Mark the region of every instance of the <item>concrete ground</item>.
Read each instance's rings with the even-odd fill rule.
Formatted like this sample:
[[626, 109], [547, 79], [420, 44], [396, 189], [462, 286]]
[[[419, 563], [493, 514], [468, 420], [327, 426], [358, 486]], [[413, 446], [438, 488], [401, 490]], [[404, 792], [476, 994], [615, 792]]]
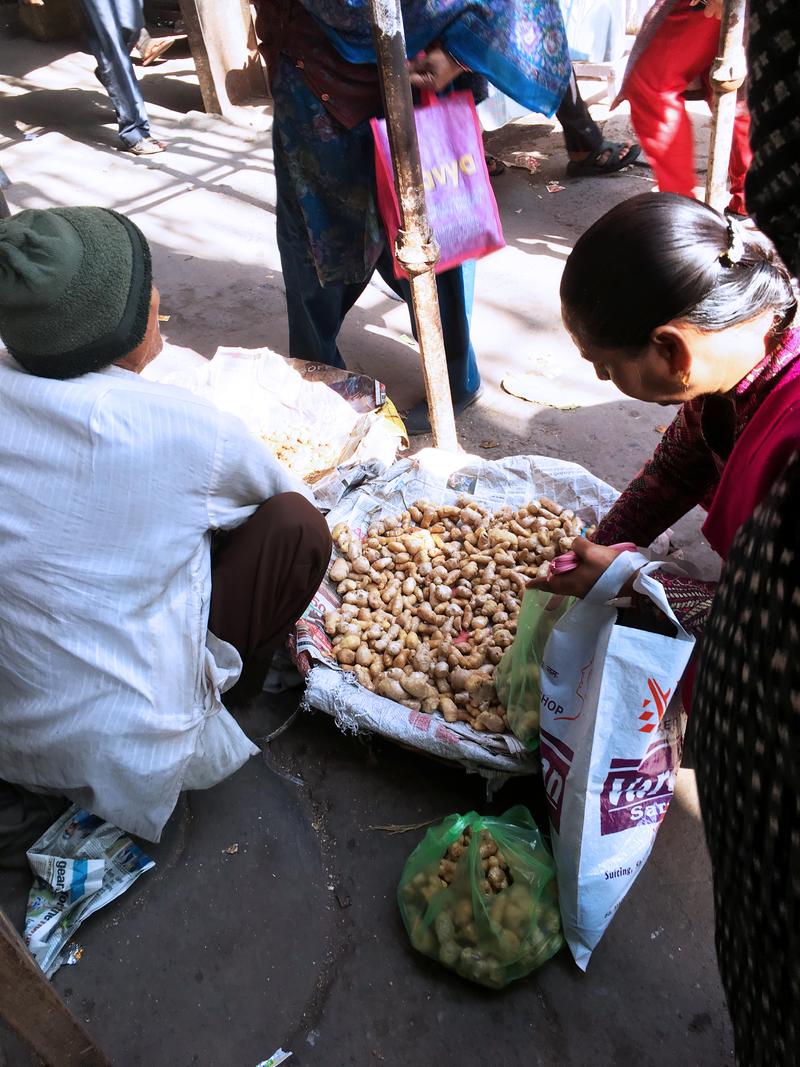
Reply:
[[[435, 967], [409, 949], [393, 897], [403, 862], [423, 831], [389, 834], [376, 826], [420, 823], [473, 807], [498, 813], [519, 800], [540, 809], [537, 782], [515, 781], [487, 803], [481, 781], [383, 743], [344, 736], [321, 714], [303, 714], [294, 726], [222, 787], [184, 797], [159, 846], [148, 848], [158, 867], [80, 931], [83, 959], [58, 973], [53, 983], [118, 1065], [253, 1067], [281, 1044], [299, 1067], [421, 1064], [574, 1067], [635, 1062], [647, 1067], [731, 1064], [731, 1035], [714, 957], [710, 874], [689, 758], [650, 862], [629, 895], [583, 976], [565, 952], [537, 973], [501, 993], [486, 993]], [[13, 182], [6, 194], [12, 209], [83, 203], [101, 204], [130, 214], [150, 239], [169, 341], [211, 356], [218, 345], [267, 346], [286, 353], [287, 334], [274, 225], [275, 188], [266, 108], [244, 113], [235, 124], [203, 115], [192, 62], [185, 51], [140, 74], [155, 131], [171, 143], [168, 153], [144, 161], [116, 151], [113, 117], [79, 42], [39, 44], [20, 34], [13, 6], [0, 7], [3, 80], [0, 89], [0, 163]], [[539, 170], [511, 169], [495, 182], [508, 248], [478, 264], [473, 333], [487, 392], [458, 423], [463, 447], [493, 457], [524, 452], [568, 457], [621, 488], [653, 449], [669, 412], [623, 398], [582, 363], [559, 323], [557, 292], [561, 266], [576, 236], [613, 203], [653, 186], [650, 170], [638, 166], [606, 179], [564, 180], [564, 143], [550, 121], [535, 117], [489, 136], [490, 149], [507, 159], [520, 149], [538, 155]], [[345, 325], [340, 344], [349, 366], [381, 378], [400, 408], [424, 392], [405, 308], [371, 284]], [[259, 701], [244, 723], [255, 739], [267, 734], [297, 706], [297, 692]], [[0, 878], [0, 901], [20, 925], [29, 879], [25, 873]], [[542, 405], [521, 400], [500, 389], [504, 377], [529, 373]], [[11, 1035], [0, 1031], [0, 1065], [19, 1067], [34, 1062]], [[692, 516], [677, 531], [685, 552], [708, 559]], [[615, 113], [604, 126], [612, 138], [628, 134], [627, 115]]]

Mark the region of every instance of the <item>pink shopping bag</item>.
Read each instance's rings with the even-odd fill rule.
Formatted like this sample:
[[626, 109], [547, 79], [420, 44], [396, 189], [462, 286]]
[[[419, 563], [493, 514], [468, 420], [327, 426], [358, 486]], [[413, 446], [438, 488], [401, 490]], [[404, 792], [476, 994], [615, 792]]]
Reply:
[[[415, 109], [415, 114], [429, 221], [442, 252], [435, 273], [453, 268], [468, 260], [480, 258], [504, 246], [502, 227], [486, 164], [479, 122], [471, 92], [457, 92], [441, 98], [429, 93], [423, 95], [428, 105]], [[395, 241], [401, 225], [385, 119], [372, 119], [371, 123], [374, 136], [378, 209], [386, 229], [397, 278], [407, 277], [395, 257]]]

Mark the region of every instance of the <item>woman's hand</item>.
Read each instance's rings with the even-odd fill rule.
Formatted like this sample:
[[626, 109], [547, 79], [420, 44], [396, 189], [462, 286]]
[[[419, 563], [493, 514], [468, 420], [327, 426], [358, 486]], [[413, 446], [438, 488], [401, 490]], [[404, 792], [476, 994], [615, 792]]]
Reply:
[[[556, 596], [572, 596], [581, 598], [585, 596], [620, 553], [619, 549], [595, 544], [581, 536], [574, 540], [572, 548], [578, 559], [578, 565], [574, 570], [542, 579], [535, 579], [530, 582], [528, 587], [552, 593]], [[617, 594], [621, 596], [630, 595], [635, 576], [632, 576]]]
[[408, 65], [412, 88], [419, 90], [431, 90], [438, 93], [444, 90], [455, 78], [464, 73], [465, 69], [440, 47], [434, 47], [409, 61]]
[[[710, 18], [721, 19], [723, 12], [723, 0], [705, 0], [704, 7], [704, 18]], [[703, 3], [703, 0], [690, 0], [690, 6], [695, 7]]]

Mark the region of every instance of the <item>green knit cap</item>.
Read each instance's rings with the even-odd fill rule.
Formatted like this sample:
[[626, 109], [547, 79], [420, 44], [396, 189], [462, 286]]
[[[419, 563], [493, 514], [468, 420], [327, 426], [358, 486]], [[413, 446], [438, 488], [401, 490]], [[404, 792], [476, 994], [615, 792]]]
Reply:
[[62, 380], [98, 370], [126, 356], [142, 342], [146, 333], [152, 290], [151, 252], [142, 233], [126, 216], [98, 206], [24, 210], [0, 223], [0, 335], [12, 356], [31, 374]]

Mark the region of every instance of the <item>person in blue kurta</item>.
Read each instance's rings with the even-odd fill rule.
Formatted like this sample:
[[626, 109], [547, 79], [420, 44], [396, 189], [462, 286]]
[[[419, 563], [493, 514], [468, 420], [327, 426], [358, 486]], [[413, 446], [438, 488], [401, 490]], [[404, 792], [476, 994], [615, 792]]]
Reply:
[[[367, 0], [256, 0], [256, 28], [267, 63], [274, 103], [273, 147], [277, 192], [277, 236], [286, 290], [291, 356], [344, 368], [337, 340], [344, 319], [377, 269], [384, 281], [411, 306], [408, 283], [395, 280], [391, 256], [376, 207], [373, 139], [368, 121], [382, 110]], [[558, 0], [402, 0], [408, 55], [412, 58], [412, 85], [444, 91], [469, 71], [484, 78], [529, 109], [551, 116], [561, 102], [572, 71]], [[474, 263], [437, 275], [439, 298], [453, 403], [458, 415], [480, 394], [480, 375], [470, 337]], [[424, 400], [405, 415], [410, 433], [429, 432], [428, 407]]]

